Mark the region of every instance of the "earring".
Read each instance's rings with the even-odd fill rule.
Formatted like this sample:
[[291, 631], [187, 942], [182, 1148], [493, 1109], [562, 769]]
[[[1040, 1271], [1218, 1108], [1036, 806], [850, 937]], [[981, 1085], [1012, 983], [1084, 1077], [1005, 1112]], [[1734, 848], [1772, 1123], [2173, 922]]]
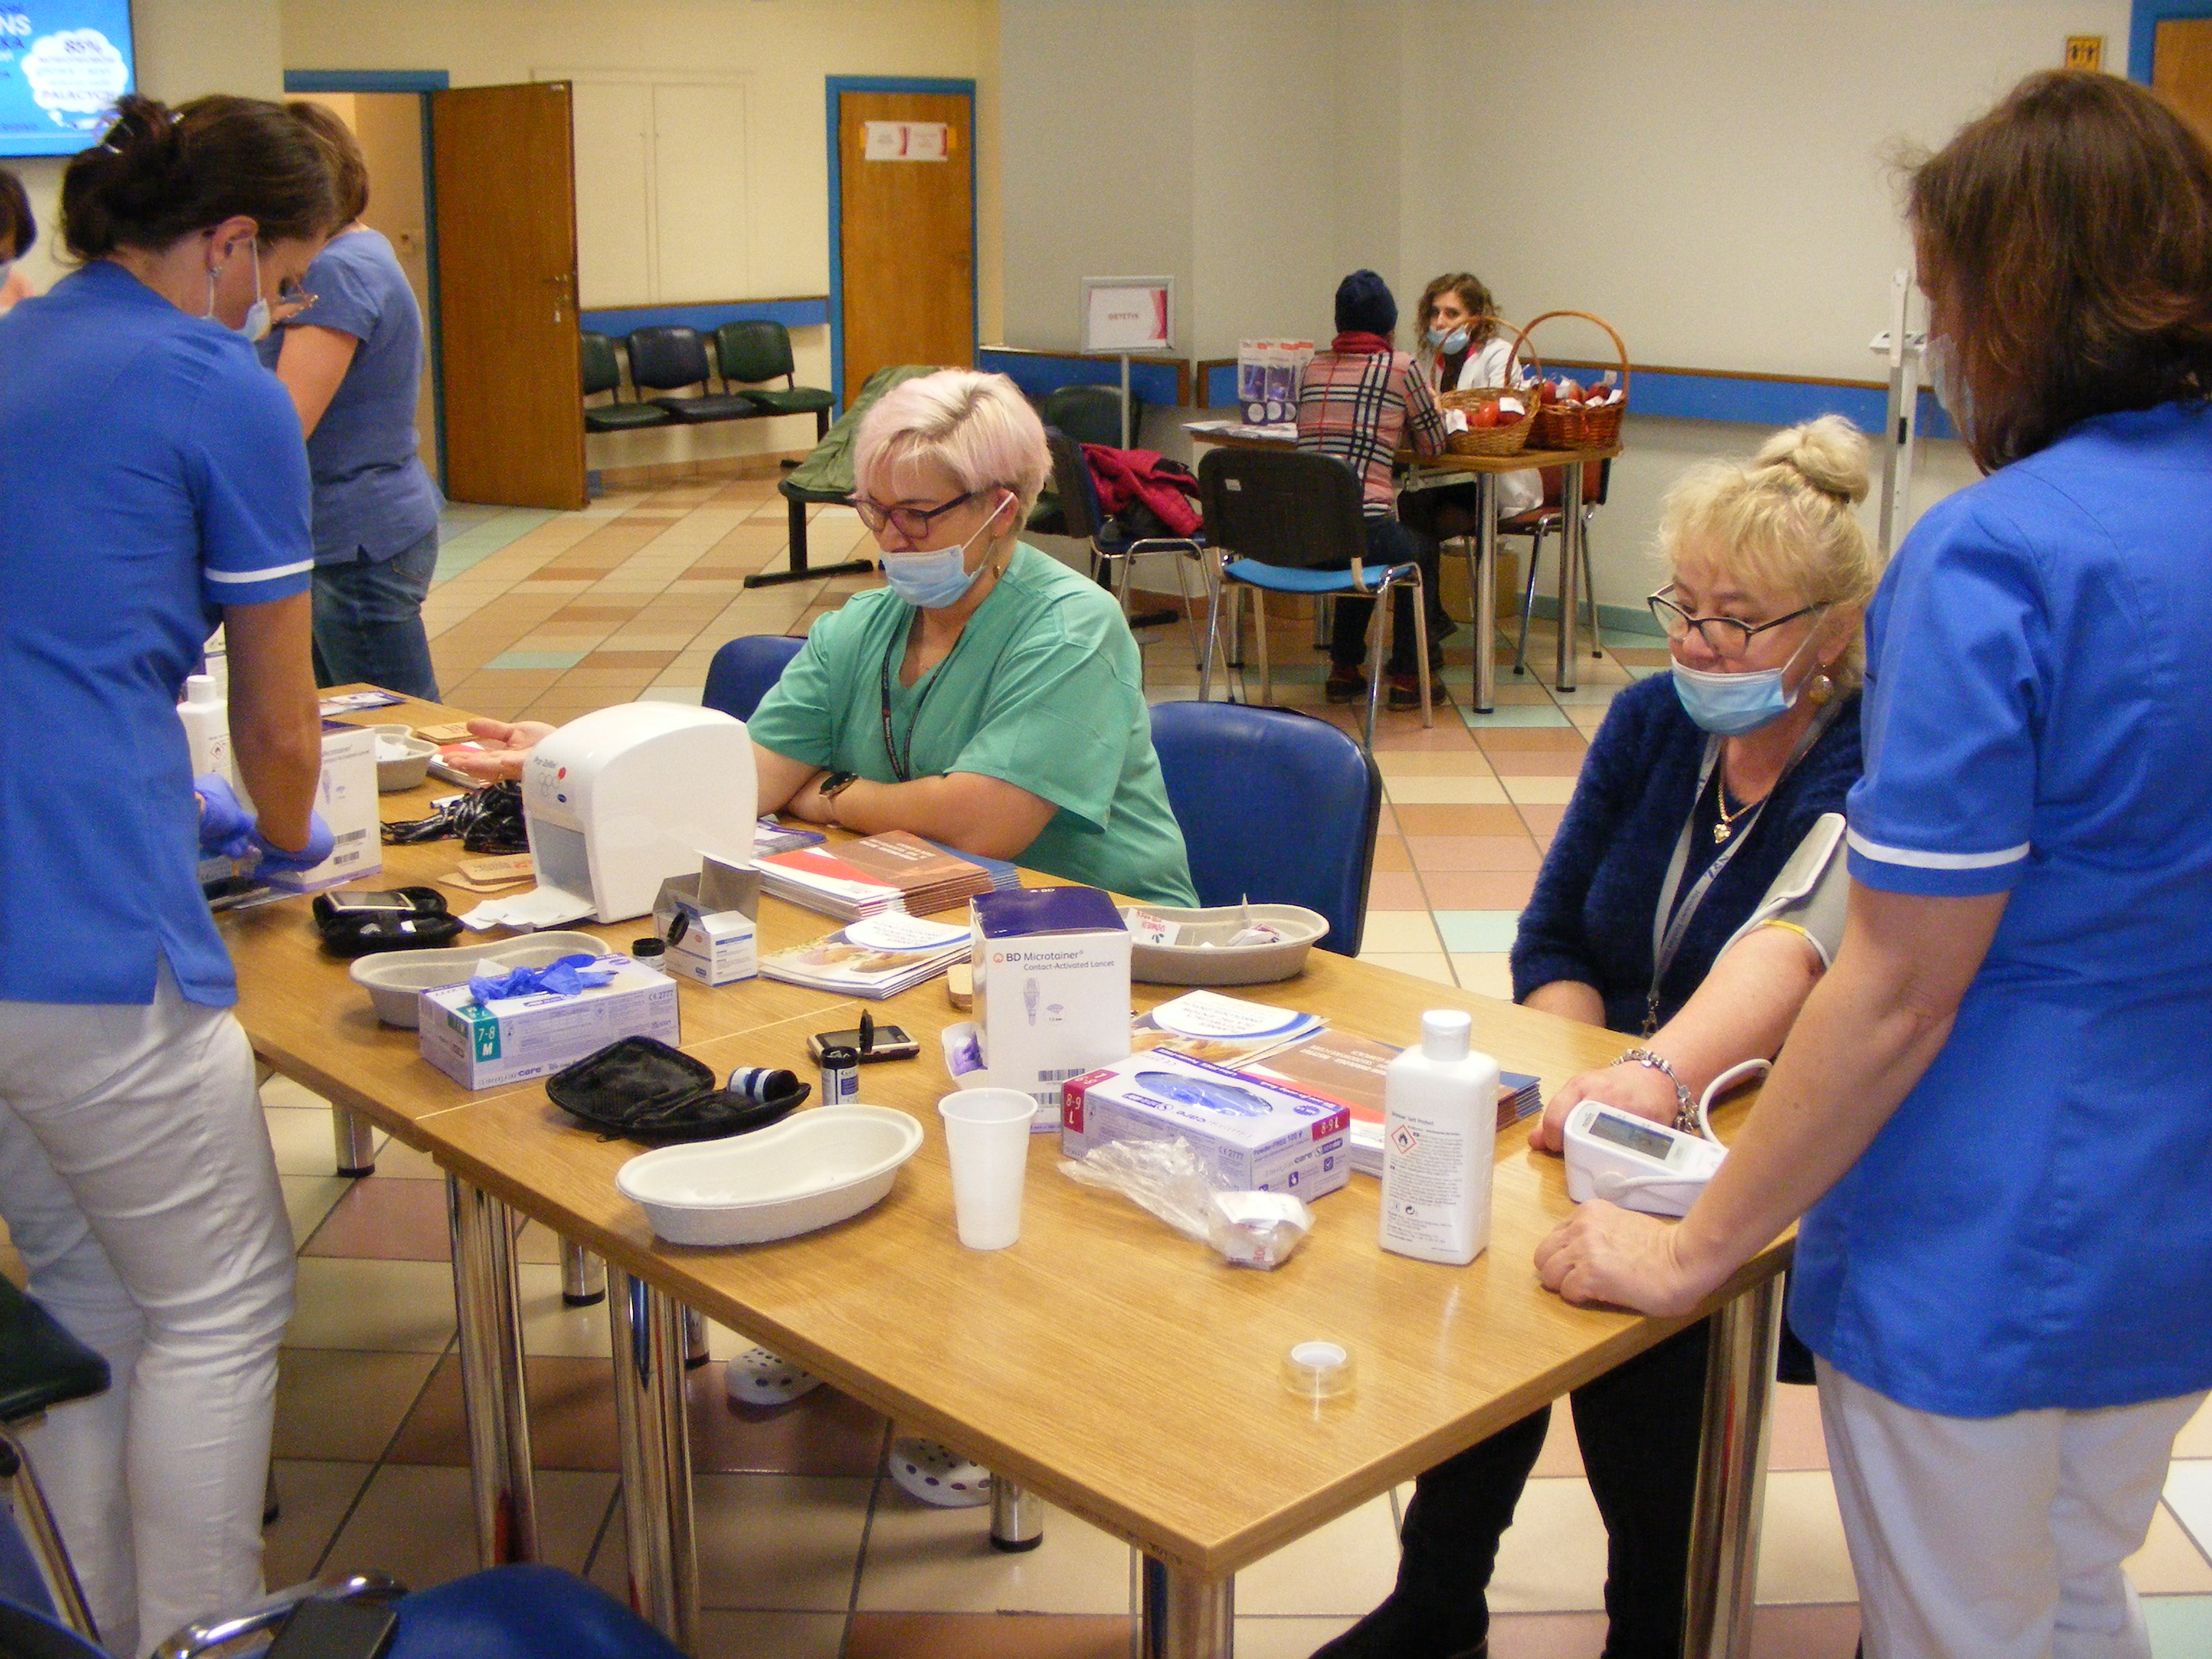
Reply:
[[1824, 670], [1817, 672], [1806, 687], [1805, 696], [1816, 707], [1824, 706], [1835, 696], [1836, 686]]

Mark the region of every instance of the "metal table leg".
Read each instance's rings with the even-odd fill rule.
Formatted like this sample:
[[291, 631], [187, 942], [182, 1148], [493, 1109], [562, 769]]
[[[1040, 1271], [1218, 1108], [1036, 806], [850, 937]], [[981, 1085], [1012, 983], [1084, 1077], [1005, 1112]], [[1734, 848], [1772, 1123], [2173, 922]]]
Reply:
[[1746, 1659], [1750, 1655], [1757, 1559], [1784, 1279], [1778, 1275], [1729, 1303], [1713, 1318], [1688, 1573], [1683, 1651], [1686, 1659]]
[[1583, 538], [1586, 529], [1583, 520], [1583, 465], [1578, 459], [1565, 466], [1559, 594], [1560, 611], [1555, 683], [1560, 691], [1576, 690], [1577, 641], [1577, 629], [1576, 584], [1583, 556]]
[[994, 1550], [1009, 1553], [1024, 1553], [1038, 1547], [1043, 1540], [1044, 1501], [1008, 1479], [994, 1473], [993, 1476], [989, 1540]]
[[1148, 1555], [1142, 1558], [1142, 1589], [1139, 1649], [1143, 1659], [1232, 1659], [1234, 1638], [1234, 1577], [1207, 1581]]
[[640, 1614], [687, 1654], [697, 1650], [698, 1590], [685, 1386], [684, 1311], [678, 1303], [617, 1268], [610, 1272], [609, 1320], [614, 1355], [615, 1391], [631, 1598]]
[[375, 1166], [374, 1126], [368, 1118], [341, 1106], [332, 1106], [336, 1174], [344, 1177], [362, 1177], [374, 1174]]
[[1496, 522], [1496, 475], [1487, 472], [1475, 474], [1478, 489], [1476, 547], [1477, 553], [1474, 572], [1473, 613], [1474, 619], [1474, 708], [1476, 713], [1489, 713], [1494, 710], [1496, 672], [1493, 650], [1496, 629], [1495, 575], [1497, 568]]
[[515, 1214], [504, 1202], [449, 1174], [447, 1180], [456, 1307], [472, 1491], [480, 1561], [484, 1567], [537, 1559], [539, 1549], [514, 1239]]
[[562, 1290], [563, 1304], [573, 1308], [592, 1305], [605, 1298], [606, 1286], [605, 1262], [578, 1244], [564, 1239], [561, 1243]]

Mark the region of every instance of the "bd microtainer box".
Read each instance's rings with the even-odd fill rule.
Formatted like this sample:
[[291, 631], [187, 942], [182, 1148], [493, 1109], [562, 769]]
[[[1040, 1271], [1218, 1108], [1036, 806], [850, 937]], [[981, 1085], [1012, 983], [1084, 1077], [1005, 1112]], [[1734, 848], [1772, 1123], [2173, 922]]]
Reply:
[[972, 900], [974, 1019], [990, 1085], [1029, 1093], [1040, 1105], [1038, 1130], [1048, 1133], [1060, 1106], [1062, 1084], [1130, 1054], [1130, 935], [1110, 896], [1093, 887], [1020, 889], [983, 895]]
[[1063, 1087], [1060, 1125], [1062, 1155], [1079, 1159], [1093, 1148], [1117, 1141], [1152, 1141], [1182, 1138], [1190, 1144], [1223, 1190], [1261, 1190], [1291, 1194], [1310, 1201], [1348, 1183], [1350, 1114], [1346, 1109], [1182, 1056], [1154, 1052], [1133, 1055], [1067, 1082]]

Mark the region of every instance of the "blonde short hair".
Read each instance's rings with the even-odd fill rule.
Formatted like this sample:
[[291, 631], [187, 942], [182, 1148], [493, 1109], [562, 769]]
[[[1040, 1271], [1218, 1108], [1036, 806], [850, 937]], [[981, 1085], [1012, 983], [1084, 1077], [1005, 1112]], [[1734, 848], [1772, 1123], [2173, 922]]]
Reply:
[[[1791, 592], [1804, 605], [1863, 606], [1875, 591], [1881, 565], [1853, 508], [1868, 495], [1869, 445], [1864, 434], [1841, 416], [1828, 416], [1780, 431], [1765, 441], [1751, 462], [1711, 461], [1695, 467], [1676, 482], [1663, 500], [1657, 550], [1671, 571], [1680, 569], [1686, 555], [1716, 560], [1722, 573], [1752, 584]], [[1829, 675], [1846, 690], [1861, 683], [1864, 662], [1863, 636], [1856, 633]]]
[[1012, 528], [1021, 529], [1050, 471], [1043, 425], [1033, 407], [1006, 375], [951, 368], [902, 382], [884, 396], [862, 419], [855, 442], [854, 462], [855, 493], [872, 495], [893, 489], [892, 476], [915, 461], [931, 462], [946, 471], [970, 494], [1003, 487], [1018, 499]]

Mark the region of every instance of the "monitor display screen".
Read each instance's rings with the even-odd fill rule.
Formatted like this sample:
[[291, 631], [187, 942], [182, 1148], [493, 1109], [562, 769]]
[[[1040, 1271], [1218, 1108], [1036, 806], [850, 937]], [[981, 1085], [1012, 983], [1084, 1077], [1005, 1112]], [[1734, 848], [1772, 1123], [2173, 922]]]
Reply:
[[115, 101], [136, 86], [129, 0], [0, 0], [0, 157], [72, 155], [92, 145], [107, 126]]

